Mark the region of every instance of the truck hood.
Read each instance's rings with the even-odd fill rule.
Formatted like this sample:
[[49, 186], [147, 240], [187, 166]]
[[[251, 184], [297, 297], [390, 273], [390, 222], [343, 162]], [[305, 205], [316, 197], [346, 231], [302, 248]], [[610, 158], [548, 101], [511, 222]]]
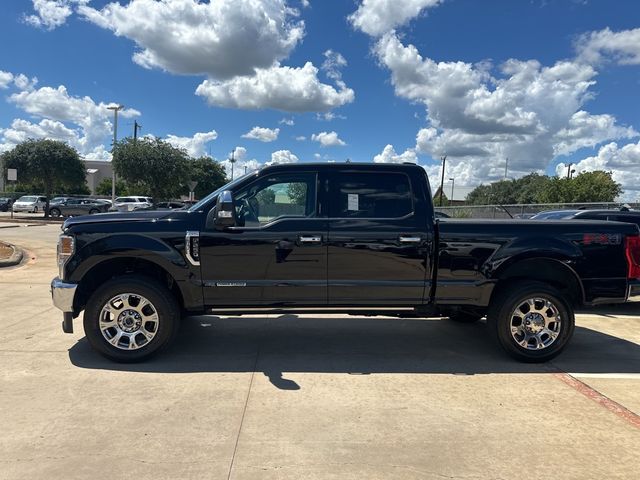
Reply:
[[63, 229], [74, 226], [84, 224], [108, 223], [115, 222], [150, 222], [159, 220], [171, 214], [171, 211], [162, 211], [146, 210], [144, 211], [122, 212], [113, 212], [90, 215], [85, 215], [69, 218], [64, 222]]

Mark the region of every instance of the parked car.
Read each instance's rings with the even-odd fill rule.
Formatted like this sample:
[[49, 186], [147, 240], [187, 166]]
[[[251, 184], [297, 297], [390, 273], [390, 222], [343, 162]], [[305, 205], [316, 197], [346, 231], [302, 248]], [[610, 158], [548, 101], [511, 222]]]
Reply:
[[108, 211], [118, 211], [123, 212], [132, 211], [140, 209], [148, 209], [153, 207], [153, 199], [149, 197], [137, 196], [128, 196], [124, 197], [119, 197], [115, 199], [115, 203]]
[[9, 197], [1, 197], [0, 200], [0, 211], [7, 212], [11, 207], [13, 203], [13, 199]]
[[622, 209], [615, 210], [613, 209], [595, 209], [591, 210], [569, 210], [542, 212], [533, 217], [534, 220], [562, 219], [585, 220], [598, 220], [615, 221], [635, 224], [640, 227], [640, 211], [636, 210]]
[[44, 211], [46, 204], [46, 197], [42, 196], [28, 195], [21, 197], [13, 203], [12, 208], [14, 212], [27, 212], [36, 213], [40, 211]]
[[438, 219], [446, 218], [450, 218], [450, 215], [447, 214], [443, 212], [437, 211], [435, 211], [434, 214], [435, 218]]
[[182, 314], [324, 313], [422, 317], [438, 315], [472, 323], [486, 315], [489, 334], [507, 353], [522, 361], [539, 362], [553, 358], [565, 349], [574, 331], [574, 309], [586, 305], [640, 301], [640, 233], [636, 225], [598, 221], [543, 222], [524, 220], [436, 220], [426, 170], [413, 164], [302, 163], [274, 165], [232, 181], [185, 211], [140, 211], [99, 216], [85, 216], [65, 220], [58, 245], [59, 276], [52, 281], [53, 303], [63, 311], [63, 332], [73, 332], [73, 319], [84, 311], [83, 324], [89, 345], [104, 356], [119, 361], [140, 361], [168, 346], [176, 334]]
[[65, 198], [55, 202], [50, 202], [49, 213], [51, 217], [68, 216], [72, 216], [101, 213], [108, 211], [108, 205], [102, 202], [98, 202], [92, 199], [72, 198]]

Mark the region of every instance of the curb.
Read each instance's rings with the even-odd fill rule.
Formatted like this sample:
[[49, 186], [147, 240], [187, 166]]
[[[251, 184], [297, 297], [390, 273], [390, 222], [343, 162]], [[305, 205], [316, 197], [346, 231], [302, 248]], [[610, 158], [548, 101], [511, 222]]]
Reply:
[[13, 254], [7, 259], [0, 260], [0, 268], [7, 267], [11, 267], [17, 265], [22, 262], [24, 256], [24, 252], [18, 247], [14, 245], [4, 243], [8, 246], [13, 249]]

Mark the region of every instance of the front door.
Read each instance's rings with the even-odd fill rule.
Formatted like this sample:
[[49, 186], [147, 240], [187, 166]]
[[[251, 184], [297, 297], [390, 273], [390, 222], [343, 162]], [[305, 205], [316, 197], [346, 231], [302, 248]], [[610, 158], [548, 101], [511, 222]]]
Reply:
[[422, 303], [424, 293], [430, 285], [431, 257], [430, 250], [433, 244], [433, 228], [427, 217], [427, 212], [420, 211], [415, 197], [429, 194], [421, 191], [421, 183], [413, 180], [406, 174], [396, 170], [387, 172], [379, 170], [373, 171], [356, 166], [333, 171], [330, 181], [329, 236], [328, 258], [329, 300], [330, 305], [376, 306], [417, 305]]
[[318, 188], [319, 183], [318, 172], [313, 170], [301, 171], [291, 172], [281, 171], [260, 176], [250, 183], [233, 192], [236, 204], [237, 225], [221, 231], [213, 230], [200, 233], [201, 269], [205, 304], [210, 307], [230, 307], [255, 306], [272, 307], [292, 305], [327, 305], [327, 219], [319, 215]]

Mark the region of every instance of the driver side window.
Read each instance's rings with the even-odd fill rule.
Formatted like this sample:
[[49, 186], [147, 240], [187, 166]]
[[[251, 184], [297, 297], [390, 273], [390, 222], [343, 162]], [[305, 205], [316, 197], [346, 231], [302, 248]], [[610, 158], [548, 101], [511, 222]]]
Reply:
[[237, 220], [240, 226], [255, 227], [265, 225], [281, 217], [310, 217], [315, 216], [316, 200], [316, 175], [312, 173], [303, 173], [299, 174], [280, 174], [270, 175], [262, 178], [235, 194]]

